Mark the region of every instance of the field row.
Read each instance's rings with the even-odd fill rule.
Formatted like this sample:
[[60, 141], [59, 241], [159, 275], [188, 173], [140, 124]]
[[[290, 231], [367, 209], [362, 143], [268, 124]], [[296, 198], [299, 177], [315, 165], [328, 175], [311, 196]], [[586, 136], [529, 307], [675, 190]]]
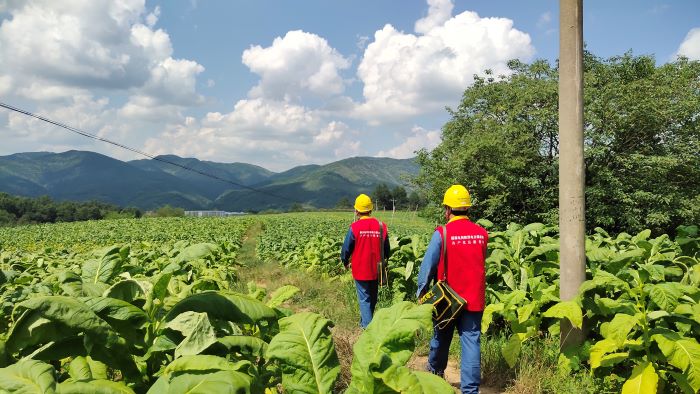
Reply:
[[[286, 285], [272, 295], [235, 293], [237, 265], [247, 264], [237, 256], [248, 227], [260, 221], [264, 230], [256, 243], [257, 256], [330, 280], [351, 281], [338, 259], [342, 239], [353, 217], [348, 214], [311, 214], [307, 213], [236, 218], [124, 220], [0, 229], [0, 367], [0, 388], [24, 386], [28, 380], [51, 390], [79, 392], [85, 383], [120, 392], [181, 392], [188, 387], [238, 387], [244, 392], [274, 391], [279, 384], [291, 392], [302, 386], [309, 392], [333, 392], [339, 369], [327, 318], [311, 313], [294, 314], [282, 304], [298, 290]], [[576, 300], [560, 302], [557, 228], [536, 223], [523, 226], [513, 224], [503, 231], [490, 231], [487, 265], [487, 304], [482, 325], [483, 334], [509, 337], [500, 353], [514, 367], [526, 342], [558, 337], [560, 318], [588, 332], [586, 346], [561, 352], [559, 365], [562, 374], [589, 370], [605, 388], [626, 393], [639, 384], [692, 394], [700, 390], [700, 239], [697, 226], [679, 227], [676, 235], [650, 238], [650, 231], [612, 236], [599, 228], [586, 239], [587, 278]], [[390, 287], [381, 290], [384, 306], [356, 346], [349, 392], [402, 391], [412, 387], [414, 392], [450, 390], [444, 381], [405, 367], [413, 350], [415, 331], [430, 331], [430, 308], [415, 306], [416, 275], [433, 227], [409, 215], [381, 218], [391, 224]], [[398, 338], [401, 345], [388, 351], [383, 342]]]

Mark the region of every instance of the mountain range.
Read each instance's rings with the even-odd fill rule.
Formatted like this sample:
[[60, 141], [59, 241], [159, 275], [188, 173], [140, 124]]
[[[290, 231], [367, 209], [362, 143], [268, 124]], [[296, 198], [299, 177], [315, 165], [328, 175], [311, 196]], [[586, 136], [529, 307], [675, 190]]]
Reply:
[[348, 158], [325, 165], [304, 165], [282, 172], [273, 172], [259, 166], [243, 163], [221, 163], [168, 155], [158, 156], [154, 159], [122, 161], [94, 152], [73, 150], [61, 153], [38, 152], [20, 153], [0, 157], [0, 192], [31, 197], [46, 195], [58, 201], [66, 200], [79, 201], [97, 200], [125, 207], [130, 206], [148, 210], [168, 204], [188, 210], [211, 209], [231, 211], [259, 211], [269, 209], [285, 209], [297, 203], [307, 207], [324, 208], [334, 207], [342, 198], [353, 199], [359, 193], [371, 193], [376, 186], [382, 183], [392, 187], [400, 185], [408, 188], [408, 179], [418, 173], [419, 165], [412, 159], [400, 159], [365, 157]]

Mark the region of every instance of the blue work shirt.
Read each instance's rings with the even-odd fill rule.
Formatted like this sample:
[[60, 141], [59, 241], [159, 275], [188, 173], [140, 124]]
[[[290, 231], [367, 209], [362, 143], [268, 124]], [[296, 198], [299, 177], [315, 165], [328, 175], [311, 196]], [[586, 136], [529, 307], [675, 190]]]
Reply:
[[425, 254], [418, 273], [417, 285], [418, 289], [416, 295], [419, 298], [431, 281], [435, 278], [437, 270], [437, 266], [440, 260], [442, 249], [442, 238], [439, 231], [436, 230], [433, 234]]
[[[341, 261], [347, 268], [354, 249], [355, 239], [354, 235], [351, 228], [347, 232], [341, 251]], [[384, 254], [385, 258], [388, 258], [390, 254], [390, 245], [388, 236], [385, 237], [384, 244]]]

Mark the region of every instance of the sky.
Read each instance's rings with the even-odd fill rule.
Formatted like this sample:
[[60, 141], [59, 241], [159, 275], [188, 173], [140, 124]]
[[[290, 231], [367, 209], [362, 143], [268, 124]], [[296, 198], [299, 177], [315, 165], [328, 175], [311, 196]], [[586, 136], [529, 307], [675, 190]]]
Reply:
[[[277, 172], [305, 164], [324, 164], [352, 156], [410, 158], [421, 148], [430, 149], [439, 144], [441, 127], [450, 119], [446, 107], [456, 108], [465, 89], [473, 82], [473, 76], [489, 69], [498, 74], [508, 74], [507, 61], [518, 58], [526, 63], [543, 58], [553, 64], [558, 56], [558, 23], [559, 1], [555, 0], [324, 0], [0, 0], [0, 101], [154, 155], [169, 154], [220, 162], [246, 162]], [[679, 54], [700, 61], [700, 0], [594, 0], [584, 2], [584, 39], [587, 49], [602, 59], [626, 53], [654, 56], [658, 65], [675, 60]], [[143, 159], [139, 155], [0, 108], [0, 155], [34, 151], [92, 150], [123, 160]]]

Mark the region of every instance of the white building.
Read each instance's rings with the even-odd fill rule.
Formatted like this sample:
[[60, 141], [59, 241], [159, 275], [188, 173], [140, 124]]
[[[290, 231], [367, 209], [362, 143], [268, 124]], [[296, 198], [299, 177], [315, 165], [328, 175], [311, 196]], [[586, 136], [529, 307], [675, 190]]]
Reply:
[[222, 217], [240, 215], [244, 215], [244, 212], [232, 212], [212, 210], [200, 210], [196, 211], [185, 211], [185, 216], [198, 217]]

